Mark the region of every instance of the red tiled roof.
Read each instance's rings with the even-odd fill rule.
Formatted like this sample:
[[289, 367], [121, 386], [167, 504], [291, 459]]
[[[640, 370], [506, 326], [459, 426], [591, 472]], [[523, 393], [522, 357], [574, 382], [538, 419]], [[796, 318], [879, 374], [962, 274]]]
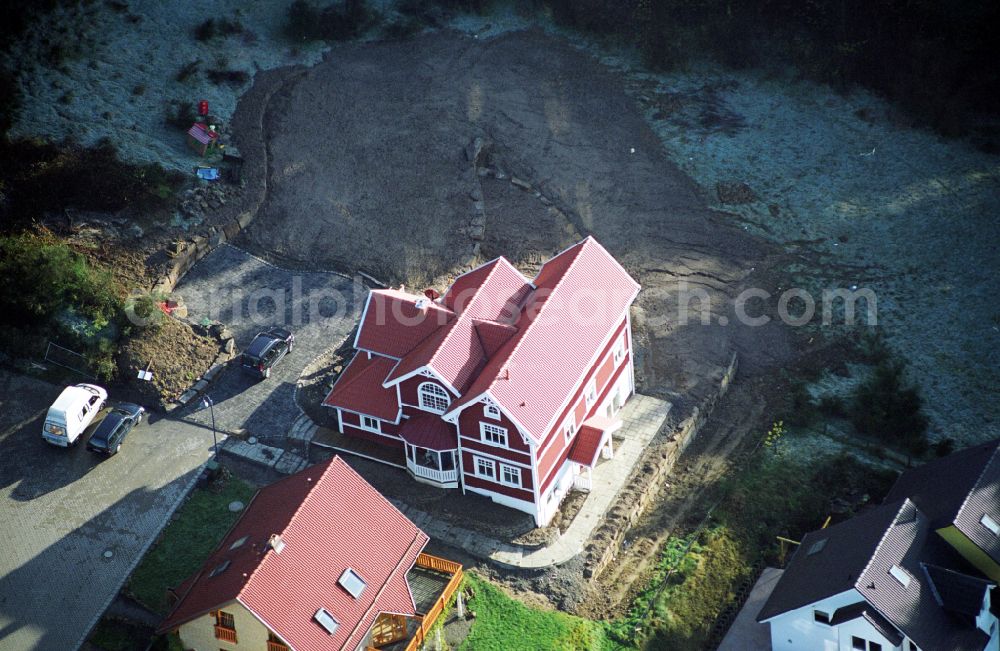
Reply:
[[393, 360], [375, 354], [369, 358], [367, 353], [359, 350], [338, 378], [334, 386], [323, 402], [324, 406], [339, 408], [372, 416], [387, 421], [395, 422], [399, 416], [400, 406], [395, 388], [385, 389], [381, 383], [397, 363]]
[[639, 286], [606, 250], [591, 236], [544, 263], [535, 281], [538, 290], [531, 295], [516, 324], [518, 331], [490, 359], [473, 384], [448, 412], [453, 414], [487, 392], [537, 440], [545, 436], [557, 414], [583, 377], [592, 358], [639, 291]]
[[[355, 342], [355, 347], [398, 359], [402, 358], [438, 329], [450, 322], [455, 317], [451, 310], [422, 296], [412, 295], [399, 290], [388, 289], [384, 290], [372, 290], [369, 295]], [[419, 300], [427, 302], [423, 311], [414, 304]]]
[[438, 415], [424, 412], [407, 419], [399, 431], [399, 436], [409, 444], [435, 450], [451, 450], [457, 448], [457, 433], [452, 425], [442, 420]]
[[621, 426], [620, 421], [615, 421], [599, 416], [593, 416], [583, 422], [577, 434], [572, 448], [569, 454], [569, 459], [573, 461], [591, 468], [595, 466], [602, 443], [607, 435]]
[[473, 319], [474, 326], [485, 354], [487, 358], [491, 357], [517, 332], [517, 328], [513, 326], [492, 321], [485, 321], [477, 319]]
[[526, 287], [530, 287], [527, 280], [504, 258], [498, 258], [458, 278], [442, 299], [447, 306], [457, 311], [458, 318], [441, 328], [406, 356], [386, 380], [386, 385], [395, 382], [424, 367], [430, 368], [459, 392], [463, 391], [485, 363], [488, 356], [475, 323], [477, 321], [512, 321], [518, 312], [519, 303]]
[[[160, 631], [170, 630], [236, 599], [294, 649], [325, 650], [355, 649], [381, 611], [413, 615], [416, 607], [405, 576], [429, 538], [337, 456], [261, 489], [199, 573], [188, 591], [161, 626]], [[337, 584], [340, 576], [350, 566], [368, 583], [357, 600]], [[329, 611], [340, 624], [331, 637], [312, 618], [320, 606]], [[277, 532], [286, 545], [280, 554], [265, 548], [264, 543]], [[231, 564], [214, 578], [207, 575], [227, 559]], [[246, 535], [248, 540], [233, 551], [229, 547]]]
[[218, 133], [208, 130], [202, 123], [194, 123], [187, 133], [190, 136], [202, 144], [208, 144], [218, 138]]

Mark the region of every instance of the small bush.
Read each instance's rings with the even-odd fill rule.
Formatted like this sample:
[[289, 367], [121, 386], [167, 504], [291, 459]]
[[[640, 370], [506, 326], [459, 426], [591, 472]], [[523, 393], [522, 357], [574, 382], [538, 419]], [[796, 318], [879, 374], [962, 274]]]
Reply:
[[211, 70], [207, 72], [208, 79], [213, 83], [217, 85], [225, 84], [233, 86], [241, 86], [249, 82], [250, 76], [246, 71], [238, 70]]
[[201, 63], [201, 59], [197, 59], [186, 64], [179, 69], [175, 76], [175, 80], [180, 83], [184, 83], [196, 73]]
[[954, 452], [955, 446], [955, 441], [949, 437], [936, 442], [933, 446], [933, 451], [936, 457], [941, 457], [948, 456]]
[[179, 100], [173, 100], [167, 104], [165, 111], [165, 122], [170, 126], [185, 130], [189, 129], [196, 119], [195, 109], [193, 103], [189, 101]]
[[118, 299], [107, 273], [90, 266], [84, 257], [53, 237], [44, 237], [28, 234], [0, 237], [0, 322], [15, 327], [34, 327], [49, 324], [64, 308], [71, 307], [87, 318], [106, 322], [117, 316]]
[[928, 421], [922, 410], [922, 400], [916, 388], [905, 381], [903, 363], [896, 361], [885, 361], [876, 366], [871, 376], [856, 389], [853, 400], [851, 419], [858, 432], [900, 447], [915, 455], [922, 455], [929, 449], [926, 434]]
[[197, 41], [205, 42], [217, 37], [223, 37], [240, 34], [245, 31], [243, 26], [239, 21], [222, 19], [217, 20], [210, 18], [204, 21], [197, 26], [194, 31], [194, 36]]

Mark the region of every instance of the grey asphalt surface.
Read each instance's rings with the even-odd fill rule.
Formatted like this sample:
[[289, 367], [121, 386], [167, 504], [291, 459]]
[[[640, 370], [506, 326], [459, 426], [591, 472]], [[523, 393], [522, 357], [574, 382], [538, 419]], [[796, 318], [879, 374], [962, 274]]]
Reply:
[[[285, 327], [295, 334], [294, 350], [274, 367], [270, 378], [262, 380], [242, 371], [236, 359], [206, 392], [214, 402], [216, 427], [223, 433], [243, 429], [267, 444], [279, 444], [300, 412], [294, 400], [295, 384], [303, 370], [313, 359], [342, 340], [351, 330], [368, 293], [363, 286], [335, 273], [284, 270], [258, 259], [231, 245], [224, 245], [216, 248], [190, 270], [176, 290], [184, 299], [189, 311], [188, 319], [196, 323], [206, 319], [223, 322], [234, 332], [238, 351], [244, 349], [259, 331], [273, 325]], [[212, 413], [207, 409], [189, 410], [190, 414], [180, 416], [187, 421], [210, 427]]]
[[[168, 418], [153, 414], [128, 436], [119, 455], [105, 460], [87, 452], [83, 444], [71, 449], [52, 448], [40, 439], [45, 412], [63, 387], [0, 371], [0, 650], [61, 650], [76, 649], [144, 554], [212, 452], [211, 411], [188, 408]], [[177, 291], [188, 301], [191, 319], [214, 318], [232, 328], [239, 348], [246, 346], [263, 326], [286, 325], [296, 333], [296, 346], [266, 381], [258, 381], [234, 368], [227, 369], [208, 392], [215, 402], [216, 425], [222, 433], [242, 428], [263, 439], [283, 437], [300, 412], [294, 401], [294, 386], [303, 368], [319, 354], [345, 337], [354, 324], [356, 305], [363, 305], [365, 290], [344, 277], [328, 273], [283, 271], [228, 245], [217, 248], [191, 270]]]
[[[115, 595], [193, 481], [211, 449], [211, 432], [196, 425], [148, 417], [128, 436], [119, 455], [106, 460], [88, 452], [83, 444], [68, 449], [52, 447], [40, 440], [45, 411], [63, 387], [0, 371], [0, 650], [15, 651], [30, 649], [64, 651], [76, 648]], [[102, 555], [111, 550], [110, 560]]]

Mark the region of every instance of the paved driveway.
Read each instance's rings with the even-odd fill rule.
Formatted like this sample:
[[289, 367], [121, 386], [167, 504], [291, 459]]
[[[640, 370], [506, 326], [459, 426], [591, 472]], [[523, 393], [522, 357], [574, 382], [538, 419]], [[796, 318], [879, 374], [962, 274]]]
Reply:
[[[273, 368], [270, 378], [262, 381], [242, 372], [234, 362], [209, 390], [208, 394], [213, 400], [217, 428], [224, 432], [243, 428], [266, 443], [279, 443], [300, 413], [294, 401], [294, 389], [301, 372], [313, 359], [342, 340], [351, 330], [368, 293], [363, 286], [334, 273], [289, 271], [266, 263], [231, 245], [222, 245], [211, 252], [190, 270], [176, 290], [186, 300], [190, 321], [215, 320], [226, 324], [235, 334], [238, 350], [245, 348], [260, 330], [272, 325], [287, 326], [296, 336], [294, 351]], [[202, 410], [184, 418], [207, 426], [211, 422], [209, 410]]]
[[211, 435], [205, 428], [164, 419], [144, 422], [130, 434], [118, 456], [103, 461], [81, 446], [69, 449], [54, 448], [41, 441], [41, 429], [46, 410], [62, 388], [0, 371], [0, 650], [36, 649], [66, 651], [77, 647], [151, 543], [210, 453]]

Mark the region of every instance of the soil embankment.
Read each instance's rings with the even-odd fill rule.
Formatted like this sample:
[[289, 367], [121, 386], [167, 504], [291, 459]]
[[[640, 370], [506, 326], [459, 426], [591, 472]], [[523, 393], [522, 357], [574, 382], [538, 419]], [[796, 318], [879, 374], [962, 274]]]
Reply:
[[671, 162], [633, 101], [626, 95], [619, 77], [585, 53], [538, 30], [504, 34], [485, 43], [456, 33], [437, 33], [409, 41], [336, 45], [322, 62], [285, 87], [269, 112], [269, 195], [243, 240], [258, 252], [309, 268], [361, 270], [390, 283], [438, 284], [477, 261], [503, 254], [530, 273], [537, 264], [581, 237], [594, 234], [644, 286], [636, 326], [646, 345], [640, 371], [646, 390], [696, 405], [712, 388], [699, 386], [700, 379], [728, 362], [738, 327], [677, 323], [678, 282], [709, 294], [713, 324], [728, 312], [728, 302], [768, 256], [768, 246], [706, 208], [698, 187]]

